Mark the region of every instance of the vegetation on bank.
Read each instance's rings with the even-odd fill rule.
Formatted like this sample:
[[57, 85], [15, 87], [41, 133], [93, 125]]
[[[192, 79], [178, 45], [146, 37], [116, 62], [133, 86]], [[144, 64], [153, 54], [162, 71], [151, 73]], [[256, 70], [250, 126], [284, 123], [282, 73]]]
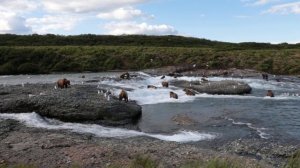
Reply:
[[91, 71], [95, 72], [99, 71], [116, 70], [138, 70], [150, 68], [155, 68], [172, 65], [191, 65], [196, 64], [198, 68], [218, 69], [237, 68], [245, 69], [246, 68], [255, 69], [260, 71], [264, 71], [275, 74], [300, 74], [300, 49], [283, 49], [279, 50], [275, 49], [261, 50], [222, 50], [211, 48], [173, 47], [150, 47], [128, 46], [24, 46], [5, 46], [0, 47], [0, 75], [13, 74], [31, 74], [61, 72], [76, 72]]
[[[254, 164], [248, 163], [240, 159], [236, 159], [214, 158], [216, 159], [206, 160], [208, 161], [200, 160], [195, 160], [187, 161], [187, 162], [180, 165], [180, 168], [261, 168], [264, 166], [259, 164]], [[153, 159], [148, 156], [142, 155], [137, 155], [128, 165], [128, 166], [116, 164], [114, 164], [107, 167], [112, 168], [119, 168], [123, 167], [136, 168], [162, 168], [164, 167], [162, 163], [160, 161]], [[296, 153], [289, 158], [288, 159], [287, 163], [282, 166], [282, 168], [299, 168], [300, 166], [300, 151], [297, 151]], [[10, 164], [0, 163], [0, 168], [33, 168], [37, 167], [33, 165], [19, 164], [12, 165]], [[81, 167], [78, 165], [72, 165], [68, 167], [78, 168]]]
[[94, 72], [112, 70], [138, 70], [150, 68], [155, 68], [172, 65], [192, 65], [196, 64], [198, 68], [218, 69], [237, 68], [245, 69], [249, 68], [276, 74], [300, 74], [300, 44], [291, 45], [286, 43], [275, 45], [267, 43], [230, 43], [206, 40], [206, 39], [191, 38], [176, 36], [155, 36], [133, 35], [124, 36], [94, 35], [62, 36], [47, 34], [49, 35], [19, 35], [5, 34], [0, 36], [0, 75], [15, 74], [32, 74], [62, 72], [77, 72], [90, 71]]

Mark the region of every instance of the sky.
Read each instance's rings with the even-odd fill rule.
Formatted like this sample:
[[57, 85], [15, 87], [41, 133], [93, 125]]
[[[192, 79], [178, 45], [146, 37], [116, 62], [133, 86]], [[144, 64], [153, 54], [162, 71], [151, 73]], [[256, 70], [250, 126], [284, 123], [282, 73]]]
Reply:
[[293, 43], [300, 43], [300, 0], [0, 0], [0, 34], [12, 33], [13, 34], [54, 34], [67, 35], [90, 34], [110, 34], [114, 35], [133, 34], [160, 35], [178, 35], [191, 37], [204, 38], [212, 40], [231, 42], [259, 42], [280, 43], [284, 42]]

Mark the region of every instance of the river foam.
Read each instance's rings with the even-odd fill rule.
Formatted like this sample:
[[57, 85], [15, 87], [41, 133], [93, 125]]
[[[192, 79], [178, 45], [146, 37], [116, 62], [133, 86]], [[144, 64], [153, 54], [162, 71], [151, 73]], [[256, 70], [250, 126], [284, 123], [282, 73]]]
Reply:
[[[250, 100], [255, 99], [259, 99], [268, 101], [285, 100], [300, 100], [300, 96], [294, 92], [290, 94], [276, 94], [276, 96], [272, 98], [262, 96], [266, 94], [264, 92], [261, 96], [252, 94], [246, 95], [220, 95], [202, 94], [198, 94], [195, 96], [187, 96], [182, 88], [171, 86], [168, 88], [164, 88], [160, 85], [162, 81], [180, 80], [191, 81], [197, 81], [202, 79], [199, 77], [179, 77], [175, 79], [172, 77], [167, 76], [163, 79], [160, 78], [162, 76], [152, 77], [144, 73], [142, 73], [144, 80], [134, 80], [136, 79], [128, 80], [123, 80], [119, 81], [111, 80], [102, 80], [99, 84], [109, 85], [113, 87], [120, 87], [129, 89], [128, 94], [129, 99], [137, 101], [141, 105], [149, 104], [170, 103], [182, 103], [194, 101], [194, 100], [204, 98], [230, 99], [248, 99]], [[227, 79], [234, 80], [242, 81], [249, 84], [252, 87], [257, 88], [263, 90], [283, 90], [284, 88], [279, 87], [277, 82], [270, 82], [259, 79], [237, 79], [231, 78], [213, 77], [209, 78], [209, 80], [214, 81], [219, 81]], [[179, 99], [172, 99], [168, 96], [170, 91], [174, 92], [178, 95]], [[152, 85], [157, 87], [157, 89], [148, 89], [146, 85]], [[113, 91], [115, 95], [119, 95], [120, 89], [114, 89]], [[289, 85], [290, 90], [296, 90], [291, 87]]]
[[206, 133], [202, 133], [195, 131], [180, 131], [174, 134], [169, 135], [161, 134], [154, 134], [141, 132], [133, 130], [117, 128], [104, 127], [96, 124], [86, 124], [74, 123], [62, 122], [57, 120], [44, 118], [34, 112], [30, 113], [6, 114], [0, 114], [0, 119], [11, 119], [16, 120], [24, 124], [29, 127], [33, 127], [49, 129], [58, 130], [69, 130], [73, 132], [82, 133], [89, 133], [94, 135], [98, 137], [106, 137], [123, 138], [127, 138], [141, 136], [145, 136], [154, 138], [166, 141], [171, 141], [178, 142], [182, 143], [195, 141], [210, 140], [216, 138], [215, 134]]
[[265, 132], [268, 129], [264, 128], [255, 127], [252, 123], [246, 122], [235, 121], [234, 119], [230, 118], [226, 118], [227, 120], [232, 122], [232, 124], [237, 125], [246, 126], [250, 129], [255, 130], [260, 137], [260, 138], [265, 139], [269, 139], [270, 135]]

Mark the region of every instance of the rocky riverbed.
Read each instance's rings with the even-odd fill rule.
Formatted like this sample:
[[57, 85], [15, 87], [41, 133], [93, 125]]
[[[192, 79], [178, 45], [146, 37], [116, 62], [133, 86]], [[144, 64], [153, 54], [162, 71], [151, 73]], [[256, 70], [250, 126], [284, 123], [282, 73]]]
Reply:
[[160, 167], [179, 167], [191, 161], [200, 161], [205, 162], [209, 160], [217, 158], [236, 161], [242, 163], [247, 167], [257, 167], [258, 164], [262, 167], [278, 167], [283, 165], [288, 157], [296, 150], [296, 146], [283, 146], [277, 143], [270, 143], [262, 142], [255, 140], [240, 140], [219, 146], [217, 142], [210, 141], [206, 143], [215, 144], [216, 149], [211, 149], [202, 146], [196, 143], [189, 143], [185, 144], [173, 142], [168, 142], [145, 137], [140, 137], [123, 139], [111, 138], [102, 138], [87, 134], [80, 134], [67, 131], [51, 130], [27, 127], [17, 121], [11, 120], [0, 121], [0, 164], [5, 165], [15, 165], [19, 164], [28, 165], [39, 167], [107, 167], [111, 166], [128, 167], [137, 156], [146, 156], [159, 163]]

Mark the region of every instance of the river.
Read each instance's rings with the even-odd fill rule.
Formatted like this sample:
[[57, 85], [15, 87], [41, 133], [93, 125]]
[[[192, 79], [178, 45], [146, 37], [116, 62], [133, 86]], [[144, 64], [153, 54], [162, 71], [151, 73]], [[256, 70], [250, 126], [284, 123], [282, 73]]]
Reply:
[[[143, 114], [138, 124], [139, 131], [93, 125], [74, 123], [65, 123], [55, 120], [43, 119], [35, 113], [19, 114], [1, 114], [0, 119], [12, 118], [23, 122], [30, 126], [52, 129], [68, 129], [72, 131], [87, 133], [92, 133], [98, 136], [124, 138], [135, 136], [148, 136], [168, 141], [175, 141], [182, 142], [197, 141], [211, 139], [222, 139], [231, 140], [254, 136], [258, 138], [282, 141], [286, 141], [295, 140], [300, 142], [300, 78], [289, 76], [277, 76], [276, 79], [280, 78], [280, 81], [275, 80], [275, 76], [268, 81], [258, 78], [236, 78], [210, 77], [207, 79], [211, 81], [230, 80], [238, 80], [248, 83], [252, 88], [252, 93], [247, 95], [218, 95], [198, 94], [195, 96], [188, 96], [179, 88], [172, 86], [168, 88], [161, 88], [161, 81], [180, 80], [194, 81], [201, 79], [197, 77], [180, 77], [176, 79], [168, 77], [162, 80], [159, 76], [153, 76], [140, 72], [136, 72], [138, 78], [131, 80], [114, 80], [119, 77], [120, 73], [116, 72], [110, 72], [108, 73], [87, 73], [65, 74], [0, 76], [0, 84], [4, 86], [11, 85], [23, 85], [25, 88], [27, 83], [53, 83], [53, 88], [57, 79], [65, 77], [71, 81], [71, 84], [88, 85], [95, 88], [95, 93], [98, 86], [108, 86], [116, 96], [120, 91], [120, 87], [128, 89], [128, 95], [130, 100], [136, 100], [142, 107]], [[179, 124], [173, 120], [178, 116], [183, 116], [189, 118], [191, 123], [185, 124]], [[179, 100], [169, 98], [169, 91], [177, 92]], [[267, 90], [272, 90], [276, 96], [272, 98], [266, 97]], [[159, 87], [158, 89], [148, 89], [146, 85], [153, 85]]]

